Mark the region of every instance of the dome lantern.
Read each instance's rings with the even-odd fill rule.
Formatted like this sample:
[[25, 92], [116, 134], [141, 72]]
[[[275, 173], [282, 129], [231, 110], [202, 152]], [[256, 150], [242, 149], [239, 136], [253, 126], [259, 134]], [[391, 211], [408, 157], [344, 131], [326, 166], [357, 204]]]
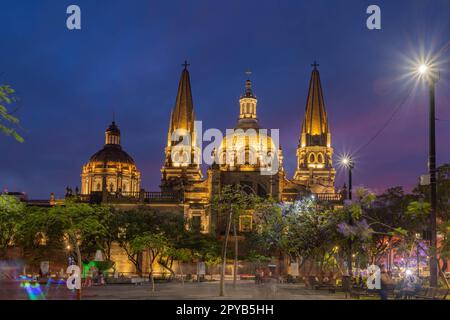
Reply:
[[112, 145], [120, 145], [120, 131], [118, 127], [115, 122], [114, 120], [109, 127], [107, 129], [105, 133], [105, 145], [111, 144]]

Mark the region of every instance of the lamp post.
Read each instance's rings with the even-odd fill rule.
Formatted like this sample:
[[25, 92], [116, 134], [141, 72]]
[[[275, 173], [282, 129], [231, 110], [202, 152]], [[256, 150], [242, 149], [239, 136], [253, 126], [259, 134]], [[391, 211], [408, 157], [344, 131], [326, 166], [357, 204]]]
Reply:
[[435, 89], [438, 78], [438, 73], [425, 64], [421, 64], [418, 69], [419, 74], [428, 81], [429, 89], [429, 160], [430, 190], [430, 202], [431, 206], [430, 215], [430, 232], [431, 230], [430, 244], [432, 248], [432, 252], [430, 258], [430, 286], [437, 287], [438, 283], [438, 264], [436, 251], [437, 245], [437, 214], [436, 216], [437, 202], [436, 164], [436, 150], [435, 119], [436, 121], [435, 112]]
[[348, 186], [349, 184], [348, 191], [348, 199], [351, 200], [352, 200], [352, 171], [354, 167], [354, 163], [351, 157], [345, 156], [345, 157], [341, 159], [341, 163], [348, 171]]
[[[352, 171], [354, 167], [354, 163], [351, 157], [345, 156], [347, 157], [342, 158], [341, 163], [348, 171], [348, 200], [352, 201]], [[348, 238], [348, 249], [347, 262], [348, 274], [351, 278], [352, 274], [352, 240]], [[348, 210], [348, 224], [352, 226], [353, 222], [352, 215], [350, 210]]]

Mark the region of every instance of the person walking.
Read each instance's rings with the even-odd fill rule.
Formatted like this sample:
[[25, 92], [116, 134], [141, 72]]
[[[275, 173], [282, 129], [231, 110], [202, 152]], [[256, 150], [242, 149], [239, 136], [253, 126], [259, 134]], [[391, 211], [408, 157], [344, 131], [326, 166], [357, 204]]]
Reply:
[[389, 288], [391, 288], [394, 284], [394, 282], [392, 278], [388, 272], [387, 271], [384, 265], [381, 268], [381, 275], [380, 280], [381, 284], [381, 288], [379, 292], [381, 300], [388, 300], [388, 294]]

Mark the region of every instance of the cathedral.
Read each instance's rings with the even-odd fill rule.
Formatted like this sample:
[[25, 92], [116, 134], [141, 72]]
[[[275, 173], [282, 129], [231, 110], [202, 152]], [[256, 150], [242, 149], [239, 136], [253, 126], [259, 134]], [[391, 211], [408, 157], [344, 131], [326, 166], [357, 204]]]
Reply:
[[[202, 146], [197, 139], [203, 132], [197, 132], [196, 121], [188, 64], [185, 63], [180, 78], [175, 103], [170, 113], [164, 161], [161, 170], [160, 191], [149, 192], [142, 189], [140, 183], [141, 175], [134, 160], [123, 148], [120, 141], [121, 133], [117, 124], [113, 121], [105, 132], [105, 144], [101, 150], [94, 154], [82, 168], [81, 181], [81, 199], [95, 203], [109, 203], [118, 207], [148, 206], [159, 211], [181, 213], [187, 220], [198, 224], [203, 233], [215, 233], [214, 214], [210, 207], [210, 201], [224, 186], [238, 184], [261, 197], [269, 196], [281, 202], [291, 202], [314, 194], [320, 202], [338, 205], [342, 200], [342, 196], [335, 188], [335, 170], [333, 164], [333, 153], [330, 128], [323, 95], [318, 65], [314, 62], [309, 85], [303, 121], [299, 127], [299, 137], [297, 151], [297, 166], [293, 178], [288, 178], [283, 167], [283, 155], [277, 139], [260, 125], [259, 118], [263, 113], [258, 111], [258, 101], [249, 78], [246, 83], [236, 108], [239, 120], [234, 125], [234, 130], [228, 130], [217, 148], [211, 152], [211, 162], [204, 175], [201, 168]], [[251, 216], [238, 225], [241, 232], [251, 227]]]

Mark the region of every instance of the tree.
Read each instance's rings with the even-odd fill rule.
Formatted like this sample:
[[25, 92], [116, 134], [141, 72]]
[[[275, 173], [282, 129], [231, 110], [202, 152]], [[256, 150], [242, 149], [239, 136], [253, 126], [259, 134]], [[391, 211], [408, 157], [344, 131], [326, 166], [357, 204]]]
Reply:
[[[437, 203], [437, 216], [440, 221], [446, 221], [450, 220], [450, 202], [447, 200], [450, 199], [450, 164], [445, 164], [437, 168], [437, 188], [438, 192]], [[430, 185], [419, 185], [413, 190], [413, 194], [416, 198], [416, 200], [423, 200], [421, 201], [429, 200], [430, 194]]]
[[185, 263], [192, 261], [192, 254], [191, 250], [184, 248], [171, 248], [167, 251], [169, 251], [169, 253], [178, 263], [181, 276], [182, 285], [184, 286], [184, 276], [183, 271], [182, 264]]
[[[237, 263], [238, 243], [236, 227], [236, 224], [239, 223], [239, 218], [242, 212], [246, 210], [250, 210], [254, 208], [255, 200], [255, 196], [253, 192], [248, 193], [241, 185], [229, 185], [223, 187], [219, 193], [213, 197], [212, 206], [213, 210], [217, 212], [219, 217], [225, 218], [221, 220], [224, 221], [226, 225], [222, 250], [222, 263], [220, 279], [220, 288], [219, 295], [224, 297], [224, 282], [229, 235], [232, 225], [234, 226], [235, 254], [234, 264], [237, 271]], [[233, 282], [235, 286], [236, 280], [236, 271], [234, 271], [235, 276]]]
[[14, 95], [15, 91], [10, 86], [6, 85], [1, 85], [0, 88], [0, 132], [3, 132], [5, 135], [14, 137], [18, 142], [24, 142], [23, 137], [17, 132], [17, 128], [19, 124], [19, 120], [8, 111], [7, 106], [16, 101], [16, 99]]
[[212, 281], [213, 277], [212, 273], [210, 270], [215, 266], [220, 265], [221, 261], [221, 256], [219, 250], [216, 250], [216, 248], [211, 248], [211, 250], [206, 253], [203, 257], [203, 261], [204, 261], [209, 271], [211, 279]]
[[347, 240], [339, 232], [339, 225], [347, 220], [348, 213], [342, 209], [334, 211], [320, 205], [310, 196], [303, 199], [290, 203], [277, 204], [269, 201], [264, 201], [256, 210], [256, 214], [258, 227], [251, 236], [253, 244], [253, 255], [273, 256], [274, 251], [289, 257], [291, 261], [296, 261], [300, 267], [305, 266], [307, 262], [314, 262], [306, 272], [310, 273], [316, 262], [320, 271], [337, 266], [339, 268], [338, 260], [339, 246], [343, 247]]
[[113, 244], [117, 239], [120, 229], [119, 219], [117, 219], [119, 212], [111, 206], [107, 205], [99, 205], [94, 207], [95, 212], [100, 224], [105, 227], [103, 237], [98, 238], [93, 240], [94, 245], [99, 247], [105, 255], [106, 260], [111, 260], [111, 249]]
[[153, 213], [147, 210], [137, 209], [138, 210], [122, 211], [117, 212], [116, 218], [117, 222], [114, 222], [119, 226], [118, 229], [117, 240], [119, 245], [125, 252], [129, 260], [135, 267], [137, 273], [142, 276], [141, 253], [132, 243], [136, 237], [141, 236], [152, 229], [151, 224], [153, 220]]
[[[205, 262], [206, 266], [210, 268], [216, 265], [220, 264], [220, 244], [218, 238], [210, 234], [205, 234], [201, 233], [199, 228], [191, 225], [188, 229], [184, 228], [182, 233], [182, 237], [178, 238], [176, 241], [172, 240], [175, 246], [173, 252], [177, 253], [178, 250], [182, 250], [186, 255], [189, 251], [189, 259], [187, 256], [183, 257], [190, 261], [196, 260]], [[177, 262], [181, 263], [183, 261], [188, 262], [184, 259]], [[177, 260], [177, 255], [176, 253], [174, 259]]]
[[148, 232], [142, 235], [136, 236], [131, 242], [131, 246], [135, 252], [139, 252], [140, 253], [145, 252], [149, 252], [149, 262], [150, 278], [152, 285], [152, 291], [155, 291], [155, 285], [153, 273], [153, 266], [157, 258], [167, 249], [168, 245], [168, 240], [163, 233], [159, 233], [153, 234]]
[[29, 206], [25, 206], [23, 219], [18, 223], [15, 244], [21, 247], [28, 262], [32, 264], [46, 259], [54, 254], [54, 250], [58, 250], [62, 248], [62, 233], [56, 228], [51, 228], [49, 221], [49, 208]]
[[82, 270], [82, 261], [83, 255], [88, 256], [92, 251], [92, 244], [97, 245], [101, 243], [106, 234], [106, 229], [101, 220], [98, 214], [97, 207], [82, 203], [77, 203], [67, 200], [64, 205], [52, 207], [49, 212], [49, 228], [54, 228], [59, 231], [67, 242], [75, 251], [78, 265]]
[[[256, 203], [254, 212], [255, 220], [255, 228], [247, 235], [246, 248], [249, 253], [247, 260], [254, 262], [255, 257], [268, 257], [273, 256], [278, 253], [280, 258], [287, 254], [286, 242], [284, 241], [287, 229], [283, 217], [282, 205], [278, 204], [270, 197], [268, 198], [258, 198]], [[282, 259], [279, 259], [279, 269], [281, 270]]]
[[282, 212], [282, 206], [275, 203], [272, 198], [267, 198], [265, 199], [259, 198], [255, 206], [254, 214], [255, 218], [255, 227], [250, 235], [250, 237], [254, 238], [252, 242], [256, 245], [253, 249], [264, 248], [269, 252], [282, 250], [280, 246], [282, 238], [284, 234], [284, 224]]
[[17, 237], [18, 227], [23, 223], [24, 217], [25, 205], [22, 203], [15, 197], [7, 195], [0, 195], [0, 256], [5, 256], [7, 248], [15, 243]]
[[439, 259], [441, 260], [442, 264], [440, 271], [441, 278], [448, 288], [450, 288], [449, 284], [446, 277], [444, 273], [447, 270], [448, 266], [448, 262], [450, 259], [450, 221], [446, 221], [439, 225], [439, 233], [441, 234], [442, 238], [440, 244], [441, 245], [437, 247]]
[[408, 214], [408, 207], [410, 203], [414, 198], [404, 192], [402, 187], [394, 187], [387, 190], [382, 194], [376, 197], [370, 206], [366, 206], [363, 213], [363, 217], [367, 220], [372, 230], [372, 241], [367, 245], [368, 259], [371, 264], [378, 264], [380, 259], [387, 253], [403, 244], [404, 237], [408, 229], [414, 236], [418, 225], [416, 220]]
[[332, 211], [319, 208], [315, 200], [311, 198], [306, 198], [303, 200], [294, 202], [293, 204], [287, 204], [282, 207], [284, 226], [284, 234], [281, 239], [283, 247], [292, 260], [298, 261], [301, 267], [307, 261], [311, 259], [319, 262], [321, 271], [324, 266], [324, 260], [328, 253], [334, 249], [337, 238], [337, 224], [342, 221], [341, 216], [337, 215]]
[[[141, 276], [143, 272], [142, 263], [142, 251], [137, 250], [138, 246], [133, 246], [133, 241], [138, 237], [150, 234], [162, 234], [167, 238], [170, 243], [180, 243], [185, 235], [184, 221], [183, 217], [177, 214], [163, 213], [153, 211], [146, 208], [138, 208], [134, 210], [116, 212], [115, 216], [116, 221], [114, 222], [118, 227], [118, 234], [116, 239], [121, 248], [125, 251], [129, 260], [134, 264], [137, 273]], [[171, 267], [174, 259], [169, 255], [159, 256], [158, 262], [174, 276], [174, 273]]]
[[257, 269], [261, 268], [262, 264], [270, 262], [271, 259], [270, 256], [261, 255], [255, 251], [250, 251], [247, 257], [247, 259], [248, 261], [253, 263], [255, 273], [256, 273]]
[[[93, 243], [98, 244], [106, 233], [106, 227], [101, 223], [94, 206], [87, 204], [74, 202], [70, 200], [66, 200], [64, 204], [52, 207], [48, 213], [49, 230], [57, 230], [65, 241], [69, 244], [69, 248], [74, 250], [78, 266], [83, 272], [83, 262], [82, 264], [83, 255], [88, 257], [89, 251]], [[77, 292], [77, 298], [81, 300], [81, 288]]]

